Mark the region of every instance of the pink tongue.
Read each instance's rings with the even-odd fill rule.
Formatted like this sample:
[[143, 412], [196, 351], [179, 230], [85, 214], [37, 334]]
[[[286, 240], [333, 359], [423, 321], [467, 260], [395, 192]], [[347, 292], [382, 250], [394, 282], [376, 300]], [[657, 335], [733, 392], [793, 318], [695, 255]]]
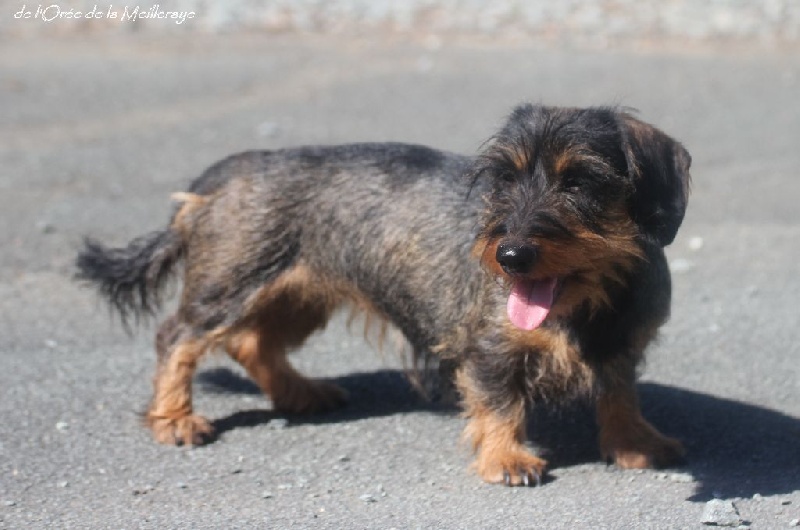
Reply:
[[518, 281], [514, 283], [507, 305], [508, 316], [513, 324], [517, 327], [524, 330], [532, 330], [540, 326], [549, 313], [553, 301], [556, 284], [556, 279], [535, 281]]

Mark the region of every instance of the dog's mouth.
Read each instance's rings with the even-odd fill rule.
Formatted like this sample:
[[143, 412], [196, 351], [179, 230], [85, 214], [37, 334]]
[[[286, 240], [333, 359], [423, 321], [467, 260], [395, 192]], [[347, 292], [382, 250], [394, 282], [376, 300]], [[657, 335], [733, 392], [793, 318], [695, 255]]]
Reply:
[[547, 317], [553, 304], [559, 283], [556, 277], [536, 280], [524, 279], [514, 279], [507, 304], [507, 310], [508, 316], [513, 325], [522, 330], [530, 331], [539, 327]]

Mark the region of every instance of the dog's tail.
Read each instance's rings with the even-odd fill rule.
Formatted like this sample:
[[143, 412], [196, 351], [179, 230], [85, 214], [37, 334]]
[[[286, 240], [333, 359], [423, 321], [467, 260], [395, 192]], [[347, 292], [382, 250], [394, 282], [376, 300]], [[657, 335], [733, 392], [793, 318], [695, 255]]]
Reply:
[[84, 246], [76, 259], [77, 273], [75, 279], [95, 285], [121, 317], [123, 324], [127, 328], [131, 315], [137, 323], [144, 317], [152, 316], [160, 306], [161, 300], [160, 292], [168, 281], [175, 266], [183, 256], [185, 247], [181, 234], [170, 227], [166, 230], [153, 232], [134, 239], [124, 248], [111, 248], [89, 238], [84, 239]]

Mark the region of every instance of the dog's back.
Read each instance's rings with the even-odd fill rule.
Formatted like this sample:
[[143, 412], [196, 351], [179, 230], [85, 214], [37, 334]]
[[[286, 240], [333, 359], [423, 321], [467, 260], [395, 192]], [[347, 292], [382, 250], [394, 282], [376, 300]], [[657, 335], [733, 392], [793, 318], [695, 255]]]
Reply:
[[[177, 215], [191, 243], [188, 250], [187, 273], [201, 266], [203, 283], [185, 287], [199, 290], [197, 312], [213, 310], [217, 315], [200, 316], [207, 328], [231, 322], [247, 296], [293, 267], [303, 266], [315, 287], [345, 290], [352, 286], [379, 312], [398, 326], [417, 347], [430, 346], [439, 339], [432, 331], [452, 328], [463, 320], [463, 313], [481, 278], [479, 267], [470, 254], [478, 227], [483, 195], [465, 174], [472, 159], [419, 146], [400, 144], [358, 144], [328, 147], [309, 147], [267, 152], [250, 152], [236, 155], [214, 166], [190, 186], [189, 192], [209, 198], [199, 208], [189, 204], [188, 211]], [[220, 312], [219, 299], [229, 299], [231, 306]]]

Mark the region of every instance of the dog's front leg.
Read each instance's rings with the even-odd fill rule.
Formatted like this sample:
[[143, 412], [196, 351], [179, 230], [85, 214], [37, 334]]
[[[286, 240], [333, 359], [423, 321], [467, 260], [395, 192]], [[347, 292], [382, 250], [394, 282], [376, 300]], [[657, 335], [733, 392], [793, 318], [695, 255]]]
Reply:
[[[506, 373], [493, 373], [492, 369], [474, 359], [466, 362], [457, 375], [457, 384], [462, 397], [465, 413], [469, 420], [464, 434], [476, 453], [475, 469], [484, 481], [491, 483], [503, 483], [509, 486], [540, 486], [548, 462], [533, 455], [525, 446], [525, 396], [512, 383], [516, 378], [512, 367], [506, 366]], [[502, 365], [494, 364], [497, 369]]]
[[663, 435], [642, 416], [635, 387], [635, 376], [632, 368], [617, 367], [604, 375], [597, 398], [596, 409], [599, 428], [599, 442], [601, 455], [608, 461], [626, 469], [658, 468], [672, 465], [682, 462], [684, 453], [683, 445], [677, 440]]

